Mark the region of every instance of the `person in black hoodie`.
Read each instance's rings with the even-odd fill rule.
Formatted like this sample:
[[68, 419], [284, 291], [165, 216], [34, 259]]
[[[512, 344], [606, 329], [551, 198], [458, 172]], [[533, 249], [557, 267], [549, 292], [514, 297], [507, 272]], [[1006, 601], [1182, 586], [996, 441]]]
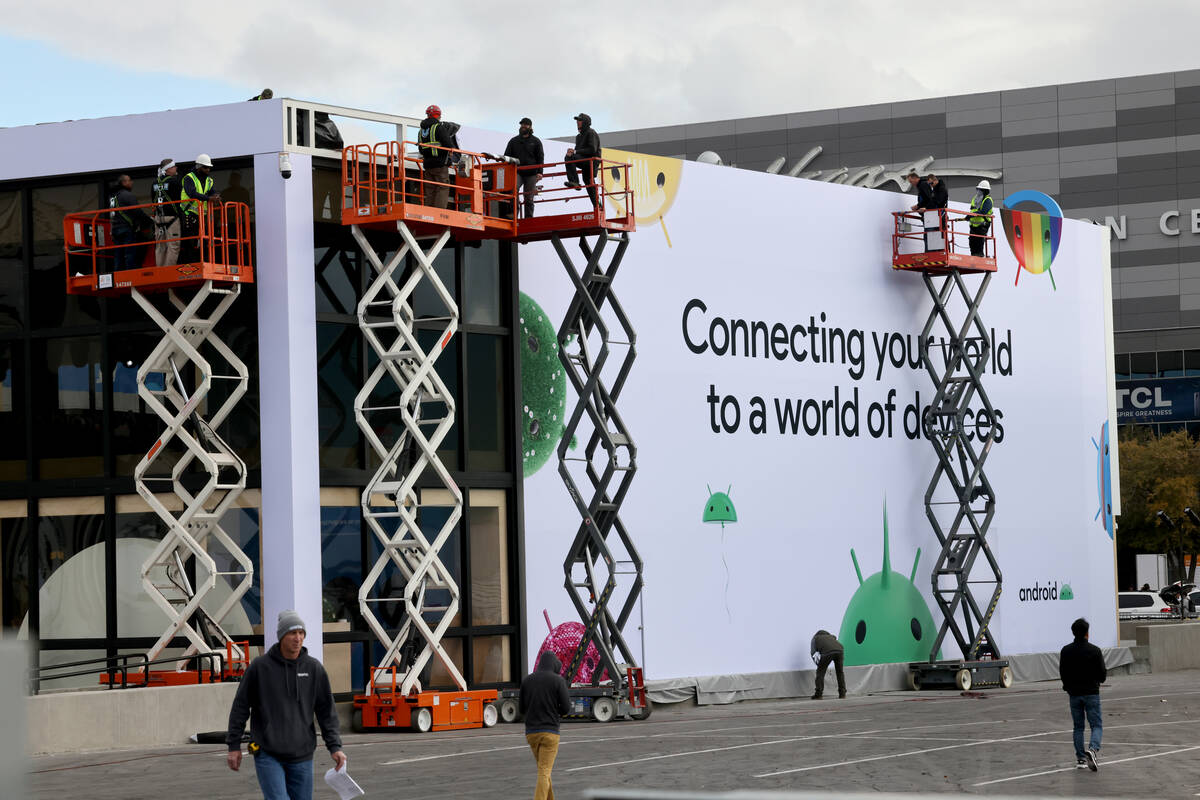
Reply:
[[339, 770], [346, 764], [329, 679], [321, 663], [308, 655], [304, 646], [305, 624], [295, 611], [287, 610], [278, 614], [277, 643], [264, 655], [255, 658], [243, 676], [232, 706], [226, 738], [229, 769], [238, 770], [242, 760], [241, 743], [247, 717], [250, 721], [251, 735], [249, 750], [254, 756], [257, 778], [266, 800], [312, 800], [313, 754], [316, 748], [316, 736], [313, 727], [314, 713], [321, 728], [322, 738]]
[[459, 156], [458, 152], [449, 152], [446, 148], [460, 150], [456, 136], [460, 126], [455, 123], [441, 121], [442, 112], [438, 105], [429, 105], [426, 110], [427, 117], [421, 123], [418, 135], [418, 149], [423, 157], [424, 205], [436, 208], [449, 208], [450, 188], [449, 164], [458, 162]]
[[[1069, 705], [1073, 722], [1073, 735], [1077, 769], [1086, 768], [1096, 772], [1102, 734], [1102, 722], [1099, 686], [1106, 681], [1107, 674], [1102, 652], [1099, 648], [1089, 642], [1089, 624], [1085, 618], [1079, 618], [1072, 623], [1073, 642], [1063, 647], [1060, 653], [1060, 677], [1064, 690], [1069, 694]], [[1084, 726], [1085, 718], [1091, 729], [1089, 748], [1084, 749]]]
[[527, 117], [520, 119], [519, 133], [508, 142], [504, 155], [511, 158], [516, 158], [518, 163], [518, 190], [523, 196], [524, 218], [533, 218], [535, 209], [535, 196], [537, 192], [537, 182], [542, 176], [541, 166], [545, 161], [543, 144], [539, 138], [533, 135], [532, 120]]
[[122, 211], [123, 208], [139, 205], [138, 201], [132, 190], [133, 184], [130, 175], [124, 174], [118, 177], [117, 188], [110, 201], [110, 207], [117, 209], [111, 213], [113, 244], [124, 245], [115, 250], [115, 270], [137, 268], [140, 249], [136, 244], [138, 232], [151, 227], [152, 221], [144, 209], [136, 208]]
[[810, 644], [810, 652], [817, 665], [815, 680], [815, 691], [811, 698], [817, 700], [822, 699], [826, 672], [830, 664], [834, 664], [838, 687], [838, 693], [839, 699], [846, 699], [846, 687], [844, 671], [844, 647], [834, 635], [824, 630], [819, 630], [813, 637]]
[[586, 186], [588, 195], [594, 207], [599, 205], [595, 182], [597, 163], [594, 159], [599, 159], [601, 155], [600, 140], [598, 134], [591, 126], [592, 119], [585, 112], [573, 117], [577, 123], [577, 134], [574, 147], [567, 150], [566, 157], [567, 188], [581, 189], [578, 173], [582, 172], [583, 182]]
[[561, 673], [562, 665], [553, 652], [547, 651], [540, 656], [536, 670], [524, 678], [520, 686], [519, 706], [525, 722], [526, 738], [535, 758], [538, 773], [534, 800], [554, 800], [551, 775], [560, 740], [560, 717], [570, 712], [570, 701], [567, 684]]

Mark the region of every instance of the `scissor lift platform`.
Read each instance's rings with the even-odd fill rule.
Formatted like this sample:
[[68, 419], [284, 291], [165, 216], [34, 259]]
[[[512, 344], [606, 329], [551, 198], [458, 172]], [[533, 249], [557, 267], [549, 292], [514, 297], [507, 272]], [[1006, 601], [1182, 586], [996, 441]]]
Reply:
[[[925, 229], [925, 218], [920, 212], [894, 212], [892, 269], [897, 270], [912, 270], [934, 275], [944, 275], [952, 273], [973, 274], [996, 271], [995, 240], [991, 235], [977, 235], [959, 226], [966, 224], [961, 218], [949, 219], [950, 212], [939, 215], [940, 224], [938, 229]], [[983, 241], [983, 255], [971, 255], [969, 242], [973, 237]]]

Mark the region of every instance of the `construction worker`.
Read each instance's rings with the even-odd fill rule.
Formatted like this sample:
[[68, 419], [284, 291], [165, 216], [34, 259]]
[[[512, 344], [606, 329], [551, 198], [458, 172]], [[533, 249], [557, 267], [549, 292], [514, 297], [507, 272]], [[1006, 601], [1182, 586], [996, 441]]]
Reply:
[[273, 91], [269, 88], [264, 88], [259, 94], [254, 97], [250, 98], [250, 101], [268, 100], [273, 98]]
[[152, 185], [152, 201], [158, 205], [154, 210], [154, 219], [156, 244], [155, 248], [156, 264], [160, 266], [168, 266], [177, 264], [179, 259], [181, 226], [179, 201], [181, 195], [182, 183], [178, 175], [178, 167], [172, 159], [164, 158], [159, 165], [156, 182]]
[[986, 237], [990, 231], [993, 217], [993, 201], [990, 195], [990, 182], [984, 178], [977, 185], [977, 192], [971, 203], [969, 216], [965, 218], [969, 221], [969, 239], [971, 256], [985, 256]]
[[454, 152], [459, 149], [456, 134], [460, 127], [457, 123], [441, 121], [442, 112], [439, 106], [432, 104], [426, 108], [426, 119], [422, 121], [418, 135], [418, 148], [423, 157], [424, 205], [436, 208], [449, 208], [450, 186], [449, 164], [458, 162], [460, 153]]
[[151, 226], [151, 217], [141, 208], [121, 209], [138, 205], [138, 201], [132, 190], [133, 184], [130, 175], [123, 174], [118, 178], [116, 191], [110, 199], [110, 207], [116, 209], [111, 214], [113, 244], [124, 245], [114, 250], [115, 269], [136, 269], [140, 248], [135, 244], [139, 231]]
[[907, 175], [907, 179], [910, 186], [918, 195], [918, 200], [916, 204], [912, 206], [910, 210], [918, 212], [923, 212], [928, 209], [933, 207], [930, 187], [928, 181], [922, 180], [917, 171], [913, 170]]
[[601, 155], [601, 146], [598, 134], [591, 126], [592, 120], [588, 114], [580, 113], [573, 118], [577, 123], [577, 134], [574, 147], [568, 149], [566, 153], [567, 160], [566, 167], [567, 178], [566, 187], [577, 189], [581, 188], [578, 174], [581, 170], [588, 195], [594, 207], [599, 205], [595, 182], [595, 176], [597, 169], [597, 161]]
[[834, 635], [824, 630], [819, 630], [813, 637], [810, 644], [810, 653], [817, 666], [815, 678], [815, 689], [812, 700], [822, 700], [826, 672], [830, 664], [834, 664], [838, 687], [839, 700], [846, 698], [846, 688], [844, 672], [844, 647]]
[[183, 238], [180, 259], [182, 264], [198, 262], [202, 257], [199, 244], [201, 210], [207, 210], [211, 201], [220, 201], [220, 194], [215, 191], [213, 181], [210, 175], [213, 165], [211, 158], [206, 154], [202, 153], [196, 157], [194, 169], [185, 176], [182, 182], [180, 195], [182, 219], [181, 224], [181, 234]]
[[228, 767], [239, 771], [243, 755], [241, 748], [246, 722], [251, 722], [249, 751], [254, 757], [256, 775], [265, 800], [312, 800], [313, 774], [313, 755], [316, 748], [316, 734], [313, 727], [314, 716], [321, 729], [323, 742], [338, 769], [344, 769], [347, 759], [342, 749], [337, 713], [328, 676], [320, 661], [310, 656], [303, 645], [306, 634], [305, 623], [295, 610], [284, 610], [278, 615], [276, 644], [252, 661], [241, 680], [231, 708], [226, 736]]
[[533, 218], [535, 209], [535, 197], [537, 193], [537, 182], [543, 175], [541, 167], [545, 161], [543, 144], [539, 138], [533, 135], [532, 120], [525, 116], [519, 123], [519, 133], [508, 142], [504, 155], [511, 158], [516, 158], [519, 165], [518, 172], [518, 189], [524, 198], [524, 218]]

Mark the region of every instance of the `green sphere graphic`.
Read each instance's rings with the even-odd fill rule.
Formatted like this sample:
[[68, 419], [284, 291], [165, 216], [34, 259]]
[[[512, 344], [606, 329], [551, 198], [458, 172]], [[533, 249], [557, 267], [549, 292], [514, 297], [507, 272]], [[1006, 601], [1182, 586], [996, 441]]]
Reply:
[[891, 570], [886, 510], [885, 506], [883, 569], [864, 581], [853, 548], [851, 554], [860, 584], [848, 605], [837, 637], [845, 649], [845, 665], [863, 665], [927, 660], [937, 631], [930, 612], [920, 592], [913, 583], [920, 557], [919, 548], [909, 577]]
[[539, 304], [526, 294], [521, 293], [519, 302], [520, 326], [522, 341], [521, 354], [523, 442], [523, 474], [527, 477], [532, 475], [546, 463], [555, 451], [564, 431], [566, 395], [566, 377], [559, 359], [559, 348], [556, 339], [556, 330]]

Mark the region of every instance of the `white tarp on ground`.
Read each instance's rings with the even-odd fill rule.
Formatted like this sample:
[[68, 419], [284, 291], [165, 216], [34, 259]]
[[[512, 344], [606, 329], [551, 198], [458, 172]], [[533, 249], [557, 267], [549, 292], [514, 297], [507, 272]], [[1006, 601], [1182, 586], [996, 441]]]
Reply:
[[[892, 213], [912, 203], [903, 195], [665, 159], [644, 159], [633, 170], [651, 183], [638, 197], [640, 222], [613, 286], [636, 330], [638, 355], [618, 406], [637, 445], [637, 473], [621, 514], [645, 562], [644, 653], [634, 618], [625, 631], [650, 678], [790, 674], [811, 668], [808, 639], [820, 627], [841, 635], [849, 665], [924, 660], [939, 616], [930, 597], [930, 574], [937, 548], [922, 500], [937, 459], [919, 433], [919, 410], [934, 394], [916, 346], [931, 303], [919, 275], [890, 270]], [[1117, 645], [1113, 543], [1097, 513], [1097, 447], [1112, 381], [1106, 320], [1107, 242], [1102, 227], [1064, 220], [1051, 283], [1047, 275], [1020, 271], [997, 220], [999, 268], [981, 312], [995, 350], [984, 380], [996, 419], [967, 419], [982, 435], [994, 424], [999, 434], [986, 465], [998, 502], [988, 541], [1004, 572], [1004, 591], [993, 626], [1003, 653], [1057, 651], [1077, 616], [1091, 619], [1093, 642]], [[577, 618], [563, 587], [563, 561], [580, 521], [550, 456], [525, 474], [525, 577], [528, 620]], [[525, 328], [557, 329], [572, 293], [565, 272], [549, 242], [519, 247]], [[561, 374], [527, 372], [524, 389], [529, 427], [562, 430], [549, 390], [562, 391]], [[738, 519], [723, 526], [702, 522], [711, 494], [728, 492]], [[885, 503], [891, 562], [885, 561]], [[942, 654], [959, 655], [950, 637]], [[530, 660], [541, 641], [530, 634]]]

